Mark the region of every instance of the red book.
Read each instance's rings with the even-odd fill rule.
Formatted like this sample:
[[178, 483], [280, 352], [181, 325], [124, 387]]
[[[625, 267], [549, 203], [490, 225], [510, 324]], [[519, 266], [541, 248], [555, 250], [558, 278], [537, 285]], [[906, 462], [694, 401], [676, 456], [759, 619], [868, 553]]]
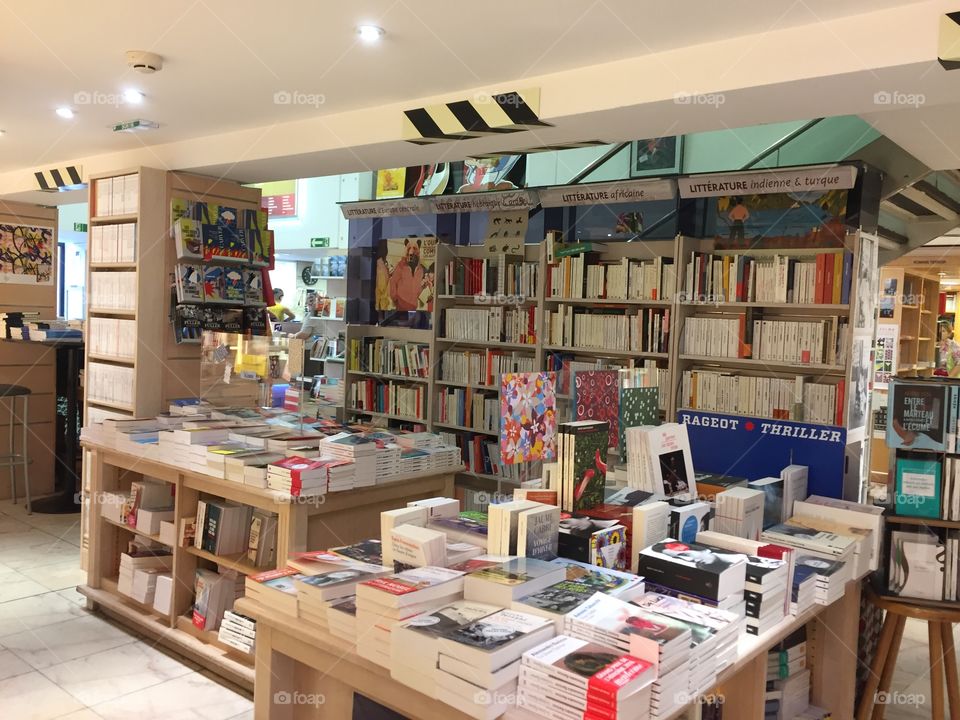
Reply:
[[841, 380], [837, 385], [836, 394], [835, 425], [843, 425], [844, 421], [845, 395], [845, 380]]
[[818, 254], [816, 257], [815, 284], [814, 297], [814, 303], [823, 303], [824, 292], [825, 254]]
[[824, 259], [823, 293], [821, 302], [825, 304], [829, 304], [833, 302], [834, 270], [834, 259], [832, 255], [828, 254], [821, 255]]

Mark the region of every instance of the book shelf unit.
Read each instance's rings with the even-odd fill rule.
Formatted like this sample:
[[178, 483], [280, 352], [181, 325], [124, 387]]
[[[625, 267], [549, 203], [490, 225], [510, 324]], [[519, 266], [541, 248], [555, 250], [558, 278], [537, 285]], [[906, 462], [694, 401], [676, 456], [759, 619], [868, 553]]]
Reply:
[[157, 541], [160, 539], [104, 517], [101, 506], [106, 493], [130, 491], [131, 482], [145, 478], [172, 484], [175, 498], [174, 521], [178, 531], [183, 520], [196, 517], [198, 500], [212, 498], [221, 499], [277, 514], [276, 567], [284, 567], [290, 552], [341, 546], [379, 535], [379, 513], [414, 500], [453, 493], [453, 474], [443, 473], [405, 476], [387, 484], [330, 495], [312, 502], [308, 498], [298, 501], [276, 491], [251, 487], [117, 450], [86, 439], [84, 445], [89, 458], [91, 485], [89, 494], [90, 554], [86, 584], [78, 588], [93, 606], [163, 643], [229, 680], [252, 691], [254, 680], [253, 658], [218, 642], [216, 632], [196, 629], [191, 618], [196, 570], [201, 567], [226, 569], [245, 575], [273, 568], [257, 568], [242, 555], [217, 555], [192, 546], [171, 546], [173, 588], [170, 613], [162, 614], [118, 591], [117, 584], [120, 554], [134, 535]]
[[[673, 373], [672, 414], [686, 410], [748, 415], [739, 408], [699, 403], [695, 408], [684, 389], [685, 373], [700, 370], [719, 373], [741, 379], [748, 377], [795, 380], [790, 407], [780, 407], [777, 412], [789, 412], [789, 417], [774, 418], [764, 412], [750, 413], [749, 417], [766, 417], [833, 426], [841, 425], [835, 420], [842, 419], [845, 424], [851, 359], [852, 311], [855, 307], [857, 288], [858, 234], [848, 232], [842, 247], [751, 249], [718, 249], [716, 240], [679, 236], [677, 240], [677, 257], [678, 288], [671, 351]], [[717, 255], [740, 255], [763, 261], [778, 256], [809, 263], [815, 262], [817, 255], [842, 251], [852, 253], [848, 303], [811, 303], [744, 301], [726, 301], [727, 295], [698, 295], [695, 289], [686, 287], [688, 271], [697, 272], [690, 265], [692, 252]], [[838, 350], [834, 355], [817, 358], [769, 359], [757, 357], [759, 343], [756, 337], [748, 344], [754, 320], [825, 323], [823, 347], [833, 332]], [[811, 417], [808, 409], [804, 415], [804, 398], [797, 395], [801, 376], [806, 383], [837, 386], [833, 392], [833, 412], [821, 402], [821, 417]], [[712, 344], [689, 347], [686, 333], [696, 333], [694, 322], [700, 318], [734, 321], [725, 334], [713, 335]], [[776, 347], [785, 349], [800, 342], [795, 338], [777, 337]], [[735, 349], [739, 356], [724, 356]]]

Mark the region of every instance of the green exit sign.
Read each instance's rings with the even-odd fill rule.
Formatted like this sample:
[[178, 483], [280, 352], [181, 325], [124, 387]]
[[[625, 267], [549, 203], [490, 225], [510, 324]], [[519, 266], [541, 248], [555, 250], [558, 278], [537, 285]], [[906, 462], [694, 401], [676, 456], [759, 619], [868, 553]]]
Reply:
[[88, 232], [88, 227], [87, 223], [75, 222], [73, 225], [73, 230], [76, 232]]
[[330, 248], [330, 237], [315, 237], [310, 239], [310, 248]]

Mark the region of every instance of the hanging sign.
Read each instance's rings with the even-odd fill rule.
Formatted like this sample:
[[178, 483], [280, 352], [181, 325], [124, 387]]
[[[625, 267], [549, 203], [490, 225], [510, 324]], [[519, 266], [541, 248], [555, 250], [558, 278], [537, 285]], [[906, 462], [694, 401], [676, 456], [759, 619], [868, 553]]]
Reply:
[[529, 209], [535, 206], [537, 202], [536, 195], [531, 192], [520, 190], [518, 191], [482, 192], [443, 196], [435, 196], [431, 199], [436, 213], [485, 212], [498, 212]]
[[411, 198], [382, 201], [366, 201], [341, 204], [341, 211], [345, 219], [358, 219], [384, 217], [405, 216], [428, 214], [435, 212], [429, 198]]
[[588, 205], [636, 202], [659, 200], [672, 200], [675, 195], [675, 186], [673, 180], [645, 180], [639, 181], [600, 183], [555, 187], [540, 189], [538, 193], [543, 207], [557, 207], [575, 205]]
[[681, 197], [687, 198], [712, 197], [716, 196], [811, 192], [821, 193], [826, 191], [852, 189], [856, 180], [856, 167], [848, 165], [839, 166], [786, 170], [775, 170], [739, 173], [726, 173], [679, 178], [678, 183]]

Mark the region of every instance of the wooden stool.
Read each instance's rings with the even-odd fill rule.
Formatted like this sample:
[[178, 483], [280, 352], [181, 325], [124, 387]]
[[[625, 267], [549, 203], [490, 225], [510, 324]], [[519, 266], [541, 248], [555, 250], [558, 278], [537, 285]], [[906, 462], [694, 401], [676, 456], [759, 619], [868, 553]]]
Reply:
[[889, 693], [892, 678], [907, 618], [925, 621], [928, 625], [932, 719], [937, 720], [946, 720], [943, 687], [945, 669], [947, 691], [949, 702], [950, 720], [960, 720], [960, 686], [958, 682], [957, 663], [954, 645], [953, 624], [960, 622], [960, 606], [957, 610], [913, 604], [908, 601], [878, 596], [870, 590], [869, 598], [872, 603], [886, 613], [877, 648], [856, 714], [856, 720], [882, 720], [887, 704], [874, 705], [878, 693]]

